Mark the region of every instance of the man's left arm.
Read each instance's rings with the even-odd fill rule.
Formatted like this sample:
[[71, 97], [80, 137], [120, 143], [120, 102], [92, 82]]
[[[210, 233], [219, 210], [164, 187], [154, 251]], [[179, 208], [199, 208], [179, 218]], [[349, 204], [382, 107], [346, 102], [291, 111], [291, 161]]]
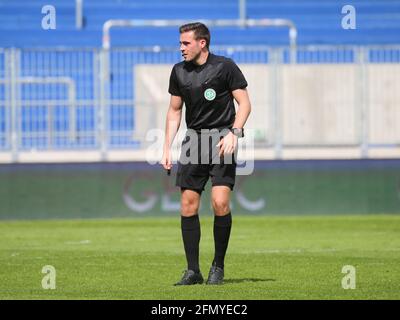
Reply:
[[246, 122], [251, 111], [251, 106], [250, 101], [247, 90], [246, 88], [242, 89], [238, 89], [231, 92], [234, 98], [238, 104], [238, 109], [236, 115], [235, 121], [233, 125], [233, 128], [237, 128], [242, 129], [244, 126]]
[[[233, 128], [243, 129], [246, 122], [251, 111], [251, 105], [247, 90], [246, 88], [242, 89], [237, 89], [232, 91], [232, 95], [238, 104], [238, 108], [233, 126]], [[238, 137], [231, 132], [230, 132], [219, 142], [217, 146], [220, 147], [219, 157], [223, 154], [232, 154], [235, 150], [237, 146], [238, 141]]]

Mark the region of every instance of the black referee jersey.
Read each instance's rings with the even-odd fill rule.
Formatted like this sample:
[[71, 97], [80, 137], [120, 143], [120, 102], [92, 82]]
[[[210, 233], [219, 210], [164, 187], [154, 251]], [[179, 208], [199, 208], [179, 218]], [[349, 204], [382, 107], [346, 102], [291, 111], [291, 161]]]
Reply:
[[209, 54], [206, 61], [203, 65], [197, 65], [191, 62], [187, 62], [183, 61], [174, 65], [170, 76], [169, 87], [169, 94], [182, 97], [186, 107], [186, 124], [188, 129], [192, 129], [198, 131], [202, 129], [218, 129], [231, 128], [234, 122], [236, 113], [233, 100], [232, 91], [238, 89], [242, 89], [247, 87], [247, 82], [241, 71], [232, 59], [210, 53]]

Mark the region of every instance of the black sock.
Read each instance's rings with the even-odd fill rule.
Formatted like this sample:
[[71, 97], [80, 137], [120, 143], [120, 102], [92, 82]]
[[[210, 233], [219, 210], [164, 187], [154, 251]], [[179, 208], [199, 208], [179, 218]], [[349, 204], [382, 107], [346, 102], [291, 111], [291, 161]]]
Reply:
[[232, 218], [231, 213], [226, 214], [228, 215], [222, 216], [215, 216], [214, 219], [214, 230], [213, 228], [214, 233], [215, 253], [213, 264], [214, 262], [219, 268], [224, 268], [224, 260], [229, 241], [231, 228], [232, 224]]
[[201, 232], [200, 228], [200, 224], [198, 214], [190, 217], [185, 217], [181, 216], [181, 225], [182, 235], [184, 246], [188, 267], [188, 269], [199, 273], [199, 245]]

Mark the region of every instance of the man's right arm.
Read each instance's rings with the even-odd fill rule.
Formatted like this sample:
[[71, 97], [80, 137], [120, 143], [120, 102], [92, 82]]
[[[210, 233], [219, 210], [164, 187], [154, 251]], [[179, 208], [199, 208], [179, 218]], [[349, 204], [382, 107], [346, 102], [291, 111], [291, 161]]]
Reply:
[[163, 155], [161, 163], [166, 170], [170, 170], [172, 166], [171, 149], [172, 144], [180, 125], [182, 113], [183, 101], [182, 97], [173, 95], [171, 95], [170, 102], [168, 110], [166, 119], [165, 136], [163, 151]]

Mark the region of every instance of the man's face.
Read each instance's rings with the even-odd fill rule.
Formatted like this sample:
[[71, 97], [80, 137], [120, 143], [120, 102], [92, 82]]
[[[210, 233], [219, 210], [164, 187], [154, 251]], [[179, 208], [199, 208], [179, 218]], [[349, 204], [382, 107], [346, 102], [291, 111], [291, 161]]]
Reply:
[[204, 48], [206, 43], [207, 42], [203, 39], [196, 40], [195, 38], [194, 31], [189, 31], [180, 34], [180, 49], [183, 57], [185, 61], [190, 62], [188, 61], [196, 60], [199, 56], [201, 52], [202, 48]]

